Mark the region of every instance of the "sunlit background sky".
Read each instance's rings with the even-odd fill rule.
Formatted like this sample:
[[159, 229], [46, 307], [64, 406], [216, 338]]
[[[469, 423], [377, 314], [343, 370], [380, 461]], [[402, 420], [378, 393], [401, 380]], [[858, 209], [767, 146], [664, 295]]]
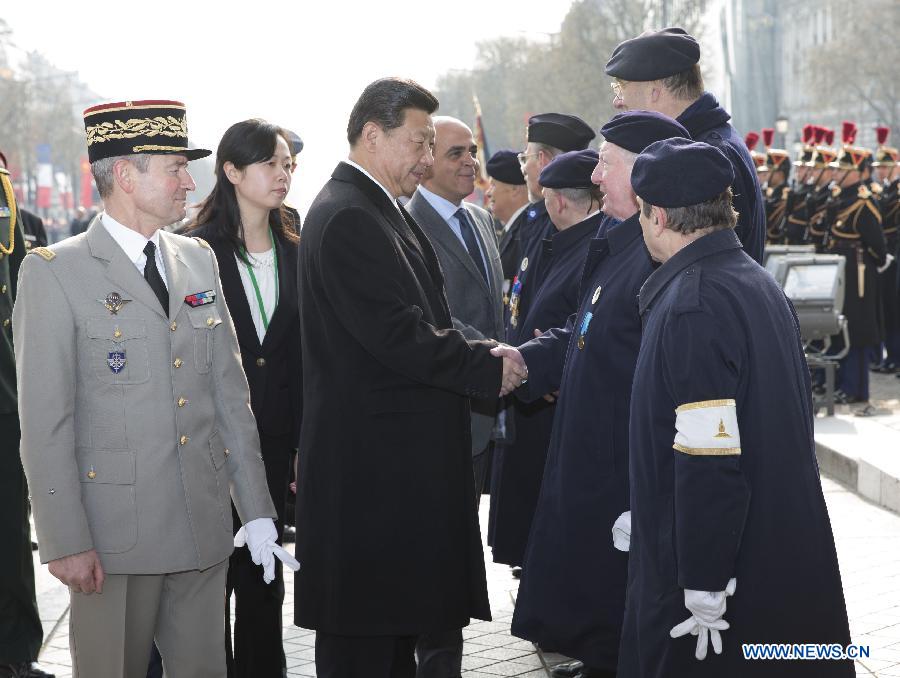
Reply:
[[412, 78], [431, 88], [441, 73], [473, 66], [478, 41], [502, 35], [523, 36], [537, 40], [558, 29], [571, 3], [567, 0], [453, 0], [413, 2], [328, 0], [321, 2], [255, 0], [202, 3], [185, 0], [156, 3], [5, 2], [1, 14], [12, 30], [17, 48], [41, 51], [56, 67], [77, 72], [80, 79], [107, 101], [168, 97], [186, 102], [191, 143], [214, 150], [222, 133], [230, 124], [249, 117], [262, 117], [298, 132], [306, 144], [288, 201], [304, 212], [339, 160], [347, 155], [346, 122], [353, 103], [367, 83], [389, 74]]

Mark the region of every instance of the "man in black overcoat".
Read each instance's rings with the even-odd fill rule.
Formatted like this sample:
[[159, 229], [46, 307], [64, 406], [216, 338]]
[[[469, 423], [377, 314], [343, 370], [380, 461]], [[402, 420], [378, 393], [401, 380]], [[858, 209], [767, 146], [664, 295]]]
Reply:
[[439, 264], [430, 242], [396, 198], [412, 194], [433, 160], [434, 129], [430, 115], [439, 104], [430, 92], [412, 82], [387, 77], [368, 85], [355, 105], [348, 124], [349, 158], [338, 165], [308, 211], [300, 247], [299, 294], [305, 411], [301, 427], [297, 498], [297, 557], [303, 564], [295, 583], [295, 624], [316, 630], [316, 667], [319, 678], [403, 678], [415, 676], [414, 647], [418, 635], [464, 627], [471, 618], [490, 619], [482, 549], [475, 505], [468, 398], [485, 398], [524, 380], [525, 372], [490, 355], [491, 341], [467, 341], [452, 325]]

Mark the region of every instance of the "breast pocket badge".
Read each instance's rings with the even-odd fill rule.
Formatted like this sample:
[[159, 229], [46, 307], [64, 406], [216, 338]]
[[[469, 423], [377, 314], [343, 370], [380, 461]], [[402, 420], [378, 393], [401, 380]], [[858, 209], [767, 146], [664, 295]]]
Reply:
[[118, 374], [123, 370], [126, 364], [126, 351], [113, 351], [108, 353], [107, 363], [110, 369], [113, 373]]
[[577, 341], [578, 350], [583, 350], [586, 342], [586, 334], [593, 316], [592, 312], [586, 312], [582, 319], [582, 322], [579, 329], [579, 335]]
[[216, 296], [214, 290], [208, 290], [206, 291], [192, 294], [185, 297], [185, 303], [194, 308], [200, 306], [214, 303]]

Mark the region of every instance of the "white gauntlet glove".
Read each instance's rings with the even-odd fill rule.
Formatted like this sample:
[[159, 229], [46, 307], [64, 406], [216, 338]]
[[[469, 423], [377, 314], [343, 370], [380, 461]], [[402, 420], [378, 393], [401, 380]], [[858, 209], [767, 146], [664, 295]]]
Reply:
[[278, 557], [285, 565], [295, 571], [299, 570], [300, 564], [288, 551], [277, 545], [277, 532], [274, 522], [271, 518], [260, 518], [251, 521], [241, 527], [234, 537], [234, 547], [241, 547], [247, 544], [253, 563], [263, 566], [263, 577], [266, 584], [271, 583], [274, 579], [274, 558]]
[[631, 516], [630, 511], [626, 511], [617, 518], [612, 528], [613, 545], [618, 551], [628, 552], [630, 548], [631, 520]]
[[729, 624], [722, 617], [726, 609], [726, 597], [732, 595], [736, 588], [736, 578], [731, 578], [728, 583], [725, 591], [717, 592], [698, 591], [685, 589], [685, 605], [692, 614], [688, 619], [672, 628], [669, 634], [673, 639], [689, 634], [697, 636], [697, 641], [695, 655], [698, 660], [705, 659], [710, 641], [716, 654], [722, 654], [722, 641], [720, 632], [729, 628]]

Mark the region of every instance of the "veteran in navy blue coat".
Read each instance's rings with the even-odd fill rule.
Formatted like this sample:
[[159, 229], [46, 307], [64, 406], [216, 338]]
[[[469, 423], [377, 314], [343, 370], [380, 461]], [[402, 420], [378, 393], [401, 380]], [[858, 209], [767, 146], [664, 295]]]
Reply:
[[632, 111], [614, 116], [599, 132], [606, 138], [593, 179], [604, 192], [605, 232], [591, 240], [580, 284], [580, 301], [576, 313], [562, 329], [553, 329], [519, 348], [529, 369], [529, 384], [516, 392], [523, 400], [556, 390], [560, 393], [541, 490], [528, 544], [512, 629], [513, 633], [585, 662], [584, 676], [611, 675], [615, 671], [624, 606], [627, 555], [613, 548], [609, 528], [628, 507], [628, 417], [631, 382], [640, 342], [641, 325], [637, 305], [638, 290], [654, 268], [641, 236], [636, 200], [630, 185], [631, 164], [639, 151], [655, 140], [687, 134], [676, 121], [656, 113]]
[[[735, 216], [730, 201], [731, 165], [722, 153], [709, 145], [676, 139], [651, 145], [636, 161], [631, 182], [642, 202], [641, 223], [648, 250], [662, 264], [642, 287], [639, 301], [644, 330], [633, 386], [630, 427], [631, 532], [628, 593], [618, 671], [619, 678], [806, 676], [824, 678], [855, 675], [851, 661], [764, 661], [744, 659], [743, 643], [820, 643], [846, 645], [850, 640], [838, 562], [814, 452], [810, 382], [793, 309], [774, 279], [744, 253], [733, 230]], [[690, 222], [680, 207], [694, 205]]]
[[[535, 331], [563, 325], [577, 307], [579, 281], [589, 242], [597, 231], [602, 217], [596, 188], [591, 182], [591, 174], [598, 161], [598, 151], [589, 149], [560, 154], [541, 172], [540, 180], [545, 192], [545, 200], [556, 227], [539, 265], [543, 270], [536, 271], [542, 281], [535, 291], [533, 303], [517, 328], [519, 336], [533, 337]], [[496, 446], [491, 489], [490, 535], [494, 561], [515, 566], [521, 566], [537, 500], [553, 423], [555, 404], [550, 396], [547, 400], [540, 398], [529, 403], [514, 399], [508, 414], [515, 417], [515, 441]]]
[[616, 79], [613, 88], [615, 92], [614, 107], [621, 110], [646, 109], [657, 111], [677, 119], [688, 131], [691, 138], [716, 146], [731, 162], [734, 172], [732, 187], [734, 209], [739, 213], [735, 230], [746, 252], [757, 262], [762, 261], [766, 232], [765, 207], [755, 165], [743, 140], [729, 122], [731, 116], [705, 88], [699, 65], [700, 44], [681, 28], [674, 27], [645, 33], [637, 37], [624, 41], [617, 46], [606, 65], [606, 73]]

